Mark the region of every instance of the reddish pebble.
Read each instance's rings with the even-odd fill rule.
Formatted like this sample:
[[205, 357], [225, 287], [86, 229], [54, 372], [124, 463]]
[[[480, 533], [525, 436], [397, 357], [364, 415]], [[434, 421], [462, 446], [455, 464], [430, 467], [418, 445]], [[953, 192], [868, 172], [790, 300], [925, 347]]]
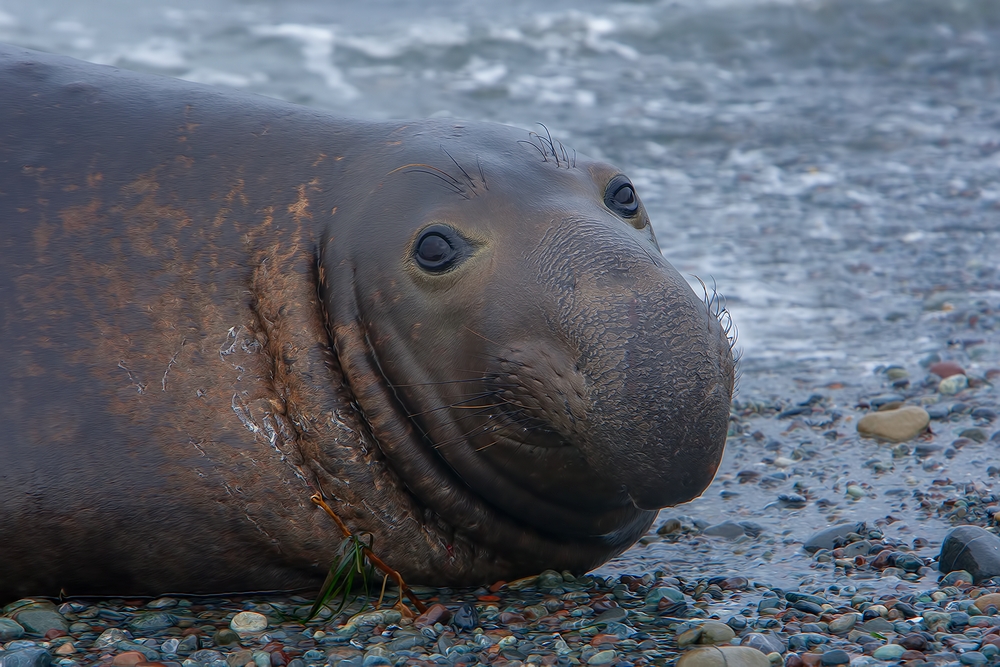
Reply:
[[742, 576], [734, 576], [726, 579], [719, 586], [724, 590], [740, 590], [745, 589], [749, 586], [749, 582], [747, 578]]
[[489, 587], [489, 591], [492, 593], [496, 593], [508, 583], [505, 581], [501, 580], [496, 582]]
[[809, 652], [805, 652], [799, 656], [802, 663], [805, 667], [818, 667], [821, 662], [822, 656], [819, 654]]
[[965, 374], [965, 370], [956, 363], [948, 361], [944, 361], [931, 364], [928, 370], [932, 373], [943, 379], [956, 375]]
[[923, 652], [911, 649], [906, 651], [901, 655], [900, 660], [903, 661], [918, 660], [922, 660], [926, 657]]
[[423, 613], [414, 620], [414, 626], [419, 629], [431, 626], [438, 622], [446, 623], [451, 614], [445, 606], [439, 603], [432, 605]]
[[592, 638], [591, 642], [590, 642], [592, 646], [596, 647], [602, 644], [616, 644], [619, 640], [618, 636], [611, 634], [598, 634]]
[[189, 627], [183, 629], [181, 633], [182, 636], [196, 635], [201, 637], [205, 633], [198, 627]]
[[136, 651], [127, 651], [114, 656], [112, 663], [115, 667], [133, 667], [139, 663], [146, 661], [146, 657], [143, 654]]
[[476, 598], [480, 601], [485, 602], [497, 602], [501, 600], [500, 596], [492, 595], [481, 595]]
[[802, 667], [803, 662], [797, 653], [790, 653], [786, 655], [784, 663], [786, 667]]
[[51, 640], [60, 637], [67, 636], [68, 633], [66, 631], [59, 628], [53, 628], [44, 633], [44, 639]]

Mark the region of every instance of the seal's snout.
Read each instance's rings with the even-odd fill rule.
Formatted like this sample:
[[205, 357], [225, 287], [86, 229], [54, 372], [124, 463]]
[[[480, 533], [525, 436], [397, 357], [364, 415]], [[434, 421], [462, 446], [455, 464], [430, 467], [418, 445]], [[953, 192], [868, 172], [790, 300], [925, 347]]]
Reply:
[[[590, 406], [585, 419], [575, 422], [575, 441], [592, 467], [624, 492], [629, 502], [639, 509], [653, 510], [693, 499], [709, 485], [720, 463], [727, 433], [734, 374], [731, 342], [719, 321], [677, 272], [659, 256], [637, 255], [633, 243], [622, 242], [620, 252], [604, 238], [601, 253], [594, 253], [586, 272], [575, 271], [574, 300], [562, 299], [567, 337], [579, 348], [579, 368], [585, 379]], [[608, 275], [625, 275], [627, 280], [609, 280]]]

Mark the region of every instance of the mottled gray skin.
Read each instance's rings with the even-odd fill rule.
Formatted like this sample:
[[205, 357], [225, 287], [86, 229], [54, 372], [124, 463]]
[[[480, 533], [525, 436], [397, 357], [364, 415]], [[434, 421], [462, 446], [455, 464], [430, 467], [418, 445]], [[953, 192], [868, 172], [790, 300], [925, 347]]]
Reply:
[[[354, 530], [373, 533], [377, 553], [412, 582], [459, 586], [517, 577], [549, 568], [585, 571], [622, 552], [647, 530], [658, 508], [696, 497], [711, 481], [723, 451], [733, 382], [731, 344], [717, 319], [661, 255], [644, 210], [623, 218], [604, 202], [617, 168], [585, 159], [518, 128], [450, 120], [374, 123], [344, 120], [285, 103], [3, 46], [0, 53], [0, 470], [0, 599], [31, 594], [144, 594], [279, 589], [319, 584], [341, 535], [309, 498], [320, 491]], [[465, 249], [460, 261], [439, 274], [421, 268], [414, 248], [430, 224], [448, 227]]]

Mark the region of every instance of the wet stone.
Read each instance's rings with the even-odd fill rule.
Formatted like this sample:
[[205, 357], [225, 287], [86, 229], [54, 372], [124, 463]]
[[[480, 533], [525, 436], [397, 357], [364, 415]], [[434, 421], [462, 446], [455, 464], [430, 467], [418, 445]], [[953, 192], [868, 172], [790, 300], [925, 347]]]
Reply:
[[471, 630], [479, 625], [479, 620], [478, 613], [474, 604], [466, 603], [461, 606], [454, 614], [452, 621], [456, 628], [463, 630]]
[[267, 617], [260, 613], [249, 611], [243, 611], [235, 615], [230, 623], [230, 629], [239, 634], [249, 634], [260, 633], [267, 629], [268, 623]]
[[[249, 663], [253, 662], [253, 652], [247, 649], [243, 649], [229, 654], [225, 659], [228, 667], [243, 667]], [[324, 657], [321, 653], [318, 657], [320, 660]]]
[[785, 651], [786, 645], [784, 641], [769, 633], [749, 633], [741, 639], [740, 645], [750, 647], [760, 651], [765, 654], [774, 653], [774, 652], [781, 653]]
[[38, 635], [44, 635], [49, 631], [55, 629], [67, 632], [69, 624], [63, 616], [58, 612], [53, 604], [48, 602], [32, 602], [27, 605], [19, 608], [11, 614], [14, 620], [23, 627], [27, 633]]
[[12, 619], [0, 617], [0, 642], [7, 642], [18, 639], [24, 635], [24, 629], [22, 626]]
[[592, 656], [587, 661], [587, 665], [606, 665], [612, 663], [617, 657], [615, 650], [606, 650], [600, 651]]
[[755, 649], [742, 646], [722, 646], [718, 647], [712, 646], [693, 649], [683, 654], [676, 663], [676, 667], [771, 667], [771, 663], [765, 654]]
[[851, 613], [846, 613], [829, 622], [829, 631], [834, 634], [843, 634], [848, 632], [854, 628], [860, 616], [859, 614]]
[[96, 640], [94, 645], [98, 648], [104, 649], [116, 646], [119, 642], [128, 640], [130, 636], [120, 629], [116, 628], [110, 628], [102, 632]]
[[829, 666], [842, 665], [850, 663], [850, 654], [841, 649], [833, 649], [823, 653], [820, 660], [820, 665]]
[[49, 667], [52, 662], [52, 656], [48, 651], [41, 647], [28, 647], [17, 649], [4, 651], [0, 652], [0, 667]]
[[997, 419], [998, 415], [997, 411], [993, 409], [984, 407], [980, 407], [974, 409], [971, 413], [972, 419], [983, 420], [988, 422], [992, 422]]
[[872, 657], [873, 657], [879, 660], [899, 660], [906, 650], [903, 646], [896, 644], [888, 644], [881, 646], [872, 653]]
[[733, 521], [724, 521], [724, 522], [710, 526], [704, 529], [703, 534], [708, 536], [717, 537], [721, 537], [727, 539], [734, 539], [742, 537], [746, 534], [744, 528], [739, 524]]
[[545, 592], [558, 588], [562, 588], [564, 581], [563, 577], [560, 573], [553, 570], [546, 570], [539, 574], [535, 582], [535, 586], [541, 591]]
[[938, 392], [943, 395], [952, 395], [957, 394], [968, 387], [968, 379], [966, 375], [962, 374], [956, 374], [941, 380], [938, 386]]
[[947, 534], [942, 544], [939, 559], [939, 569], [945, 573], [957, 570], [966, 570], [976, 582], [996, 576], [1000, 576], [1000, 538], [989, 532], [976, 526], [960, 526]]
[[967, 428], [960, 431], [958, 435], [962, 438], [967, 438], [978, 443], [983, 443], [987, 441], [988, 437], [986, 432], [979, 428]]
[[698, 641], [701, 644], [720, 644], [728, 642], [735, 638], [736, 634], [734, 630], [727, 624], [715, 621], [710, 621], [703, 624], [701, 629], [702, 631]]
[[947, 419], [951, 412], [950, 406], [945, 404], [936, 404], [927, 407], [926, 409], [930, 418], [933, 420], [943, 420]]
[[128, 621], [128, 625], [131, 630], [138, 635], [145, 635], [152, 634], [173, 626], [177, 623], [178, 618], [169, 613], [165, 612], [156, 611], [154, 612], [146, 612], [138, 614]]
[[960, 365], [951, 361], [940, 361], [931, 364], [928, 368], [929, 372], [934, 374], [943, 379], [956, 375], [965, 375], [965, 369]]
[[842, 546], [847, 542], [848, 536], [852, 533], [859, 534], [866, 531], [866, 524], [854, 522], [839, 524], [818, 532], [807, 539], [803, 545], [803, 549], [811, 554], [822, 549], [826, 549], [830, 550]]
[[198, 636], [194, 634], [183, 637], [176, 646], [176, 653], [179, 655], [188, 655], [200, 649], [200, 642]]
[[897, 409], [870, 413], [861, 418], [857, 424], [858, 433], [862, 436], [892, 442], [905, 442], [925, 431], [929, 423], [930, 418], [926, 410], [917, 406], [904, 406]]

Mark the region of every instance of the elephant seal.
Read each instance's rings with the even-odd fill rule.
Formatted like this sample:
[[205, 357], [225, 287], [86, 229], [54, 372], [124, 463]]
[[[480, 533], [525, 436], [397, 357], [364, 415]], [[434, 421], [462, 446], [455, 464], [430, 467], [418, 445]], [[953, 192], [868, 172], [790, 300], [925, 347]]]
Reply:
[[283, 102], [6, 47], [0, 51], [0, 366], [0, 595], [202, 593], [316, 586], [342, 537], [309, 496], [320, 492], [355, 531], [372, 534], [378, 555], [413, 583], [466, 586], [527, 575], [545, 568], [583, 572], [621, 553], [647, 530], [659, 508], [695, 497], [711, 482], [724, 448], [734, 376], [731, 342], [716, 315], [662, 256], [631, 181], [611, 165], [578, 156], [538, 134], [501, 125], [437, 119], [408, 122], [348, 121]]

